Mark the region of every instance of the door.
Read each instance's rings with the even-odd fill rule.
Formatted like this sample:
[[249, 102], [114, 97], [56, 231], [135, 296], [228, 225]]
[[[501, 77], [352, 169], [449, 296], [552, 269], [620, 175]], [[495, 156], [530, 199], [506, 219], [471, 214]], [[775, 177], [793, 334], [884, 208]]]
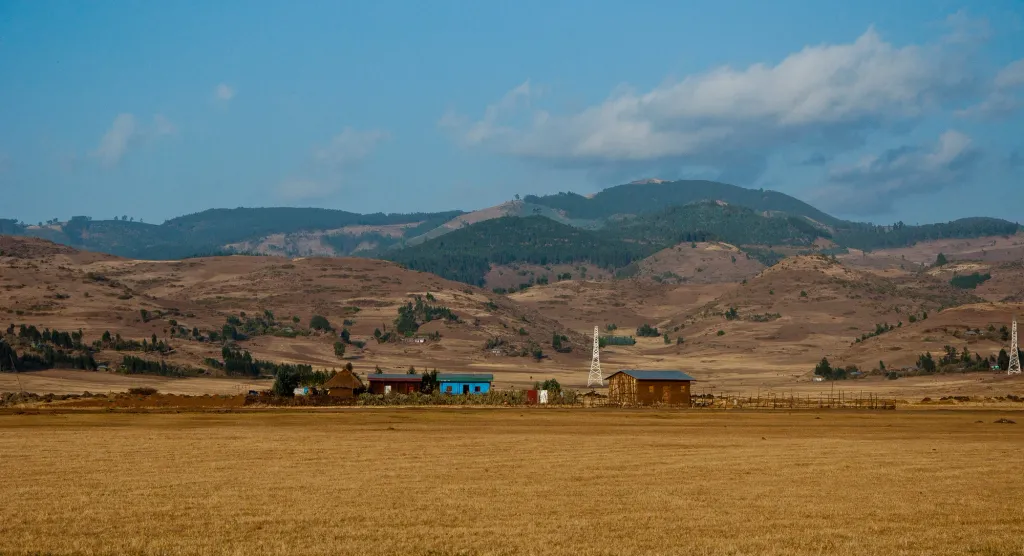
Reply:
[[385, 394], [390, 394], [391, 392], [392, 386], [390, 385], [385, 385]]
[[470, 390], [470, 386], [468, 384], [464, 384], [462, 387], [462, 393], [465, 394], [469, 394]]

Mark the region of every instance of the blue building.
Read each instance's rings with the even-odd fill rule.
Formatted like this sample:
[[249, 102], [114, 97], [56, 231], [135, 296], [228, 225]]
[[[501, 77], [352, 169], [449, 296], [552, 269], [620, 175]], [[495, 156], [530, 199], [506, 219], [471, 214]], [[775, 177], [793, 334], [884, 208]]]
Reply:
[[445, 394], [481, 394], [489, 391], [493, 380], [493, 374], [438, 374], [437, 378], [439, 391]]

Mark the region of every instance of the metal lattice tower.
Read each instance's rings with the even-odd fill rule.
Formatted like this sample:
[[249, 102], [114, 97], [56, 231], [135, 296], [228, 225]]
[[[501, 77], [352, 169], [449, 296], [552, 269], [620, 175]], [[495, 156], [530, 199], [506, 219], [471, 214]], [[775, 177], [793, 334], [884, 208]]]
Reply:
[[1019, 357], [1018, 339], [1017, 332], [1017, 325], [1015, 317], [1012, 323], [1010, 358], [1007, 373], [1010, 374], [1022, 374], [1021, 365]]
[[603, 386], [603, 376], [600, 365], [599, 352], [599, 327], [595, 326], [594, 330], [593, 351], [591, 367], [588, 376], [587, 387], [599, 386]]

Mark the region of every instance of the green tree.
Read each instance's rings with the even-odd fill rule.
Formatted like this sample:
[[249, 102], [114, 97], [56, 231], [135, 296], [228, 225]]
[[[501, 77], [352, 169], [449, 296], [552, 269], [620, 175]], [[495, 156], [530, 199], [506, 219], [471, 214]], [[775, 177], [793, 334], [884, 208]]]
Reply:
[[310, 328], [315, 330], [326, 331], [331, 331], [332, 328], [328, 320], [324, 317], [320, 315], [314, 315], [311, 319], [310, 324]]
[[344, 342], [340, 341], [335, 341], [333, 346], [335, 355], [339, 358], [343, 358], [346, 350], [346, 346]]
[[823, 377], [827, 379], [832, 379], [833, 375], [833, 370], [827, 358], [823, 358], [816, 366], [814, 370], [814, 375]]
[[944, 254], [940, 252], [937, 256], [935, 261], [934, 266], [938, 267], [946, 265], [948, 261]]
[[997, 363], [1000, 369], [1004, 371], [1009, 368], [1009, 362], [1010, 358], [1008, 353], [1005, 349], [1001, 349], [998, 355], [997, 359]]
[[300, 382], [300, 373], [296, 369], [288, 367], [280, 370], [276, 373], [274, 382], [272, 388], [274, 395], [282, 397], [289, 397], [294, 395], [294, 389], [298, 387]]

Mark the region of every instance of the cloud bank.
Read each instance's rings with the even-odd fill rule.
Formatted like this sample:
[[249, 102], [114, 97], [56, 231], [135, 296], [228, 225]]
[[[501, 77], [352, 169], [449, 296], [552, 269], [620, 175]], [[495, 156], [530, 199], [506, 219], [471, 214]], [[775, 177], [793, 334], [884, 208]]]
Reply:
[[632, 176], [714, 173], [719, 179], [749, 186], [763, 176], [773, 156], [796, 150], [793, 165], [822, 172], [825, 177], [819, 192], [858, 194], [870, 179], [882, 179], [881, 184], [870, 189], [879, 199], [861, 210], [888, 210], [899, 197], [945, 186], [952, 179], [967, 179], [978, 153], [967, 136], [954, 130], [940, 136], [936, 150], [912, 146], [903, 151], [882, 152], [856, 168], [837, 167], [838, 155], [864, 149], [876, 134], [902, 135], [932, 117], [1013, 112], [1021, 106], [1019, 90], [1024, 82], [1024, 61], [1016, 61], [986, 78], [973, 62], [971, 44], [988, 38], [988, 25], [959, 13], [946, 20], [950, 33], [930, 44], [893, 45], [871, 27], [850, 43], [810, 45], [773, 64], [760, 63], [744, 68], [720, 67], [641, 91], [622, 86], [604, 101], [571, 113], [557, 113], [531, 106], [539, 101], [538, 87], [526, 81], [488, 106], [477, 120], [450, 110], [437, 123], [463, 147], [485, 149], [555, 167], [583, 169], [603, 175]]

